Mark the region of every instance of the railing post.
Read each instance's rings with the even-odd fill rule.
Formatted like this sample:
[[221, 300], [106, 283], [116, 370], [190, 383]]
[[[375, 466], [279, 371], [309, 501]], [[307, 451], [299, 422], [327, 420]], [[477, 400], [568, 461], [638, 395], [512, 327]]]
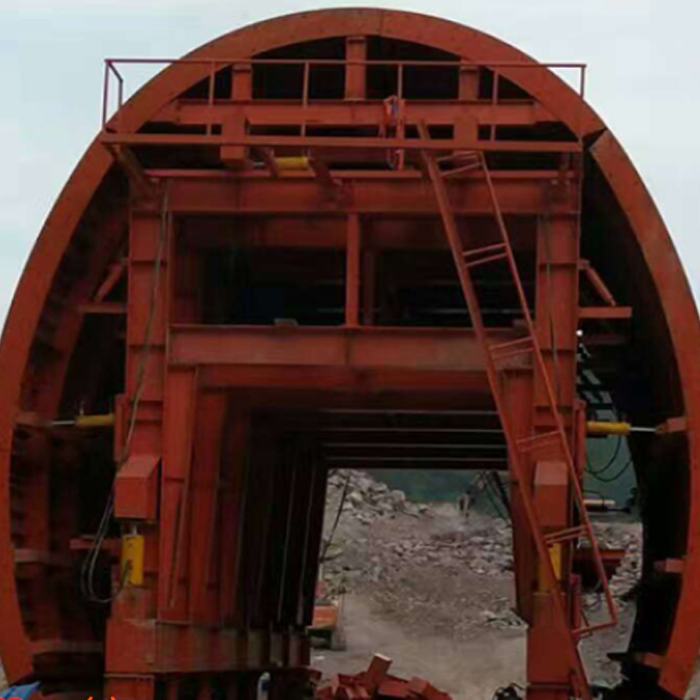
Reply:
[[345, 95], [345, 100], [362, 100], [366, 99], [366, 71], [367, 49], [367, 40], [365, 36], [351, 36], [346, 39], [346, 58]]
[[235, 63], [232, 68], [232, 78], [233, 82], [231, 95], [233, 101], [247, 101], [252, 98], [253, 84], [253, 72], [251, 63]]
[[311, 65], [309, 61], [305, 61], [304, 64], [302, 95], [302, 108], [303, 106], [302, 114], [301, 135], [306, 137], [307, 115], [307, 109], [309, 101], [310, 66]]
[[361, 275], [360, 271], [361, 263], [361, 232], [359, 215], [355, 213], [349, 213], [347, 220], [346, 253], [346, 296], [345, 323], [346, 327], [355, 328], [360, 325], [360, 297]]
[[108, 113], [109, 91], [109, 85], [110, 81], [109, 76], [109, 61], [105, 61], [103, 84], [103, 94], [102, 117], [102, 129], [104, 130], [106, 126]]
[[492, 90], [491, 109], [491, 116], [490, 139], [491, 141], [495, 141], [496, 135], [496, 109], [498, 102], [498, 95], [500, 75], [498, 71], [494, 69]]
[[[252, 67], [251, 63], [234, 63], [232, 70], [233, 74], [232, 97], [233, 101], [242, 103], [251, 100], [253, 88]], [[221, 159], [228, 167], [237, 168], [244, 164], [248, 154], [247, 149], [243, 146], [226, 145], [221, 147]], [[235, 137], [245, 135], [246, 129], [246, 114], [241, 113], [222, 122], [222, 135]]]
[[206, 134], [211, 136], [212, 130], [212, 124], [214, 115], [213, 110], [214, 105], [215, 89], [216, 64], [213, 60], [210, 65], [208, 88], [208, 118], [206, 126]]
[[459, 65], [459, 91], [458, 95], [460, 101], [473, 100], [478, 99], [479, 89], [479, 67], [463, 62]]

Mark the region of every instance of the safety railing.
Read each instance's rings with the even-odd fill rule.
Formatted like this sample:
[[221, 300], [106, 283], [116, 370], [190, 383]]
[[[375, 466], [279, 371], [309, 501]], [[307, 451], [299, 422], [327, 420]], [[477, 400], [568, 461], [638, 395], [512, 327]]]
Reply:
[[[311, 95], [312, 72], [314, 68], [339, 66], [347, 69], [353, 67], [365, 67], [364, 80], [368, 79], [368, 71], [374, 68], [395, 68], [396, 91], [391, 97], [401, 101], [406, 100], [406, 78], [410, 69], [427, 68], [455, 69], [459, 71], [477, 71], [482, 69], [491, 71], [492, 78], [488, 97], [478, 99], [483, 104], [490, 104], [494, 109], [507, 100], [499, 96], [504, 79], [517, 84], [517, 71], [574, 71], [574, 81], [564, 81], [579, 94], [583, 108], [586, 84], [586, 64], [573, 62], [534, 63], [521, 61], [489, 62], [456, 61], [304, 59], [259, 59], [223, 58], [211, 59], [183, 58], [179, 59], [159, 58], [110, 58], [105, 61], [102, 107], [102, 130], [109, 124], [111, 130], [121, 131], [119, 113], [123, 105], [126, 92], [126, 82], [123, 70], [130, 66], [207, 66], [205, 74], [198, 82], [206, 81], [206, 104], [213, 109], [215, 104], [238, 101], [231, 98], [216, 98], [216, 74], [225, 69], [247, 69], [252, 72], [256, 67], [300, 67], [302, 72], [301, 91], [298, 98], [281, 100], [306, 107], [313, 102], [323, 102], [323, 99], [314, 100]], [[207, 134], [212, 133], [212, 123], [206, 125]], [[110, 111], [110, 101], [116, 101], [115, 107]], [[490, 138], [495, 138], [495, 128], [492, 127]]]

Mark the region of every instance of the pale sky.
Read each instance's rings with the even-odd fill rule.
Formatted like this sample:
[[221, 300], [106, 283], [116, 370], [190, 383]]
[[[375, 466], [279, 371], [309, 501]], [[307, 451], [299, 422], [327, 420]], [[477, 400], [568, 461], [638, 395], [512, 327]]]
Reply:
[[[349, 1], [289, 0], [0, 0], [0, 131], [0, 325], [4, 320], [18, 277], [47, 214], [70, 173], [99, 128], [103, 61], [105, 57], [177, 57], [231, 30], [259, 20], [302, 10], [347, 6]], [[382, 0], [381, 7], [418, 11], [451, 19], [498, 36], [542, 61], [577, 61], [589, 64], [587, 97], [627, 149], [651, 191], [671, 231], [696, 294], [700, 298], [700, 101], [698, 94], [700, 79], [700, 4], [695, 0], [516, 0]], [[138, 88], [138, 75], [130, 79], [129, 88]]]

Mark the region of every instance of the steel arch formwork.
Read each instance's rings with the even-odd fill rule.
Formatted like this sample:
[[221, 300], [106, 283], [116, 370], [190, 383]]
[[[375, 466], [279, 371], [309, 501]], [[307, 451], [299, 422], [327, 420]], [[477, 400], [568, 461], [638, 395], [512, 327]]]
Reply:
[[[106, 63], [103, 129], [75, 170], [47, 220], [17, 289], [0, 348], [0, 569], [10, 573], [0, 581], [0, 653], [11, 681], [39, 677], [49, 695], [83, 692], [136, 697], [253, 693], [259, 672], [274, 669], [273, 694], [290, 696], [304, 679], [328, 467], [494, 469], [512, 471], [518, 610], [528, 622], [528, 697], [535, 700], [591, 696], [575, 645], [592, 628], [579, 615], [580, 580], [574, 556], [583, 536], [598, 557], [577, 484], [586, 461], [585, 419], [593, 409], [576, 381], [586, 374], [633, 423], [659, 428], [628, 439], [642, 496], [644, 563], [637, 615], [619, 697], [684, 697], [700, 647], [698, 422], [700, 325], [684, 272], [659, 213], [621, 146], [583, 99], [585, 67], [575, 64], [543, 65], [488, 35], [444, 20], [396, 11], [348, 8], [297, 14], [242, 28], [172, 62], [124, 105], [120, 102], [129, 60]], [[560, 69], [580, 71], [578, 93], [555, 74]]]

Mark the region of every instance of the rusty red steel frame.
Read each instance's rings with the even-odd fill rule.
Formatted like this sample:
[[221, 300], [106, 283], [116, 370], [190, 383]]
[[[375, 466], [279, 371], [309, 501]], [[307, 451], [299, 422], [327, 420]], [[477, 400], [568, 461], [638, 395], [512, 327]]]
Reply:
[[[233, 32], [181, 59], [109, 59], [105, 62], [101, 132], [77, 168], [46, 223], [17, 290], [0, 346], [0, 568], [11, 573], [0, 582], [0, 652], [10, 680], [41, 679], [47, 696], [102, 695], [142, 700], [254, 696], [261, 673], [270, 672], [273, 698], [293, 698], [307, 693], [309, 648], [328, 470], [343, 468], [500, 471], [509, 477], [517, 612], [527, 624], [527, 699], [588, 700], [594, 693], [578, 648], [582, 638], [618, 621], [605, 561], [584, 497], [596, 466], [588, 454], [587, 421], [615, 414], [652, 429], [626, 438], [641, 495], [644, 559], [630, 648], [621, 656], [616, 697], [683, 698], [700, 648], [699, 469], [700, 375], [695, 368], [700, 326], [692, 297], [663, 221], [625, 153], [585, 100], [586, 65], [575, 63], [540, 64], [495, 38], [442, 20], [397, 11], [349, 9], [291, 15]], [[163, 65], [164, 70], [125, 102], [129, 65]], [[588, 621], [581, 596], [589, 589], [604, 594], [608, 616]], [[577, 90], [553, 73], [559, 69], [577, 71]]]

